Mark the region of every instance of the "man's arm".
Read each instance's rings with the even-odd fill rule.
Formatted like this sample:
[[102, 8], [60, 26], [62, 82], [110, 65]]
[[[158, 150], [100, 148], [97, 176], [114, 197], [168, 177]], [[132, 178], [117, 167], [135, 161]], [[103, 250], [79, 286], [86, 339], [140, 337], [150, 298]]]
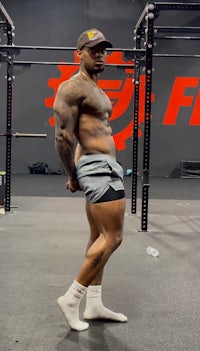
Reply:
[[79, 159], [84, 153], [82, 148], [80, 144], [78, 143], [76, 147], [75, 151], [74, 160], [76, 166], [77, 164]]
[[76, 169], [74, 161], [75, 137], [74, 133], [77, 122], [78, 116], [78, 105], [76, 99], [76, 97], [73, 93], [73, 84], [70, 82], [65, 82], [60, 85], [57, 93], [54, 104], [55, 130], [55, 147], [58, 154], [70, 179], [70, 190], [75, 191], [78, 189], [78, 184], [76, 176]]

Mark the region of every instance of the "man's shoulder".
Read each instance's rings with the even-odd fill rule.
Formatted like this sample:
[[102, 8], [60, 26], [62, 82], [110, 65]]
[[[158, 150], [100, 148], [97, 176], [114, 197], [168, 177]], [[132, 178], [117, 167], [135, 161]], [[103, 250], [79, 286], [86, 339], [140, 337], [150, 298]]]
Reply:
[[73, 78], [73, 76], [67, 80], [63, 81], [59, 86], [60, 91], [61, 90], [65, 90], [66, 88], [66, 90], [71, 88], [72, 87], [77, 85], [77, 83], [76, 79]]
[[82, 95], [83, 91], [83, 89], [82, 85], [81, 85], [79, 80], [74, 76], [69, 79], [65, 81], [62, 82], [59, 86], [59, 87], [58, 91], [61, 96], [74, 95], [74, 96], [78, 95]]

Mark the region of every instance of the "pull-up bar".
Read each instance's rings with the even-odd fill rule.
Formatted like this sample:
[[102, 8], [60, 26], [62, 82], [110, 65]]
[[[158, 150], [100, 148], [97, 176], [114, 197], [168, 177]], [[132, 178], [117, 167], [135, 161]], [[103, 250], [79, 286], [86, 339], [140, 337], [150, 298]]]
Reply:
[[[14, 65], [28, 65], [60, 65], [69, 66], [71, 65], [76, 66], [80, 66], [80, 63], [74, 62], [54, 62], [36, 61], [14, 61]], [[105, 64], [105, 66], [115, 67], [119, 68], [123, 67], [124, 68], [133, 68], [134, 66], [134, 64], [132, 63], [128, 64]]]
[[[15, 45], [0, 45], [0, 51], [12, 53], [18, 50], [41, 50], [60, 51], [75, 51], [78, 49], [75, 47], [61, 47], [41, 46], [33, 46]], [[107, 48], [106, 51], [111, 52], [121, 52], [128, 53], [130, 52], [135, 54], [136, 55], [143, 55], [145, 54], [145, 50], [144, 49], [140, 49], [120, 48]]]
[[[71, 66], [71, 65], [76, 66], [80, 66], [80, 63], [74, 62], [55, 62], [35, 61], [14, 61], [14, 66], [22, 66], [41, 65], [46, 65], [46, 66], [50, 65], [54, 65]], [[200, 58], [200, 54], [166, 54], [162, 53], [164, 54], [153, 54], [153, 57], [160, 58], [178, 58], [176, 57], [183, 58]], [[131, 64], [105, 64], [105, 66], [119, 68], [134, 68], [134, 63], [129, 63]], [[140, 64], [143, 65], [145, 64]]]
[[8, 137], [9, 136], [18, 138], [20, 137], [24, 138], [25, 137], [29, 137], [27, 138], [31, 137], [42, 138], [46, 138], [47, 136], [47, 134], [43, 134], [27, 133], [21, 133], [17, 132], [12, 134], [8, 133], [0, 133], [0, 137], [4, 137], [4, 136]]

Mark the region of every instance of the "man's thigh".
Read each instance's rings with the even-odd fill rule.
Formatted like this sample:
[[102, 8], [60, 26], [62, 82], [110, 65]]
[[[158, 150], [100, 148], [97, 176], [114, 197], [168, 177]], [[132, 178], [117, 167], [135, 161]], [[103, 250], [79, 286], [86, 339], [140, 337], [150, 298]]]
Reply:
[[100, 233], [107, 233], [111, 235], [115, 235], [117, 231], [118, 232], [123, 232], [124, 216], [125, 211], [126, 203], [124, 196], [123, 198], [118, 200], [96, 203], [88, 204], [92, 217], [96, 224]]

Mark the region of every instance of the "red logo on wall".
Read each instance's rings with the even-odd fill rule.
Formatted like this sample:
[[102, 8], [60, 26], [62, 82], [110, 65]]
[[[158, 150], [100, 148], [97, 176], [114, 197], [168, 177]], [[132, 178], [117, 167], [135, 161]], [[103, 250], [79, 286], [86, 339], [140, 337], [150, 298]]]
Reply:
[[[110, 80], [99, 80], [98, 84], [100, 88], [104, 90], [104, 91], [110, 99], [112, 103], [113, 109], [112, 116], [110, 117], [110, 121], [115, 121], [123, 117], [130, 106], [132, 112], [133, 110], [133, 98], [134, 86], [132, 81], [133, 77], [133, 66], [132, 61], [127, 62], [123, 60], [121, 52], [115, 52], [107, 56], [106, 62], [112, 64], [123, 64], [130, 65], [130, 68], [124, 68], [125, 76], [125, 80], [116, 79]], [[58, 68], [62, 75], [58, 78], [50, 78], [48, 82], [48, 86], [54, 90], [54, 95], [51, 97], [45, 99], [45, 106], [51, 108], [52, 108], [57, 90], [60, 83], [68, 79], [75, 73], [79, 70], [79, 65], [78, 67], [76, 63], [80, 61], [74, 52], [74, 65], [73, 62], [70, 66], [58, 65]], [[133, 111], [132, 114], [130, 117], [130, 122], [118, 132], [113, 135], [116, 147], [118, 151], [123, 151], [126, 147], [126, 140], [132, 137], [133, 130]], [[144, 122], [145, 81], [145, 77], [144, 75], [140, 77], [140, 94], [139, 101], [140, 99], [139, 118], [139, 126]], [[50, 117], [49, 122], [50, 126], [54, 127], [54, 117]], [[139, 138], [142, 134], [140, 129], [138, 134]], [[152, 101], [154, 101], [154, 94], [152, 94]]]
[[[164, 118], [163, 123], [165, 125], [174, 125], [176, 124], [179, 112], [182, 107], [191, 107], [193, 108], [189, 123], [190, 126], [200, 126], [200, 90], [198, 88], [200, 81], [199, 77], [176, 77], [174, 83], [169, 101]], [[187, 92], [187, 89], [196, 89], [197, 93], [196, 100], [194, 96]]]

